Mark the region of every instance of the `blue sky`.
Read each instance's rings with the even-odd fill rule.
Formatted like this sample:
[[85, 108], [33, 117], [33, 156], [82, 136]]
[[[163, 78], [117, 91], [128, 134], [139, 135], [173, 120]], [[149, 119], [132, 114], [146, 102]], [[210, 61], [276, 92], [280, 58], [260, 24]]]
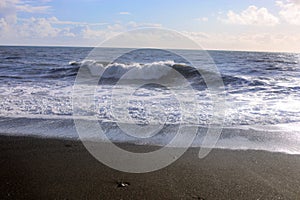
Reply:
[[192, 0], [183, 1], [173, 0], [94, 0], [2, 0], [0, 4], [0, 45], [42, 45], [93, 46], [105, 39], [128, 30], [145, 27], [156, 27], [172, 29], [178, 31], [194, 40], [207, 49], [249, 50], [266, 51], [287, 51], [300, 52], [300, 27], [300, 0], [281, 0], [277, 1], [265, 0]]

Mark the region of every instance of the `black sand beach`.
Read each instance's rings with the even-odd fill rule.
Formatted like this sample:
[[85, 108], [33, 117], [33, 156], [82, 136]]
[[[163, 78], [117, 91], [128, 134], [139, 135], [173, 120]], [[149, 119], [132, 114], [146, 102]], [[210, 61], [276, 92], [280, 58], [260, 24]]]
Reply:
[[[1, 179], [0, 199], [207, 199], [300, 199], [300, 156], [258, 151], [213, 150], [207, 157], [201, 160], [197, 158], [198, 148], [191, 148], [178, 160], [168, 167], [158, 171], [144, 174], [133, 174], [116, 171], [100, 163], [89, 154], [80, 142], [51, 139], [42, 139], [26, 137], [12, 137], [0, 136], [1, 155], [0, 175]], [[153, 147], [128, 145], [122, 144], [123, 148], [135, 150], [151, 150]], [[129, 182], [128, 187], [118, 187], [118, 182]]]

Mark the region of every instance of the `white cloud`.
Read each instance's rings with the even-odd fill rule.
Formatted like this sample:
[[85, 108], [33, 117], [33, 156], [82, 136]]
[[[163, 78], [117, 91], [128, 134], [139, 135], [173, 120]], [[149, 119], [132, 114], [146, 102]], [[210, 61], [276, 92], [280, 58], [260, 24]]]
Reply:
[[18, 40], [28, 38], [52, 38], [60, 36], [75, 37], [74, 33], [72, 33], [70, 28], [66, 27], [60, 28], [53, 26], [52, 22], [53, 18], [38, 18], [30, 17], [32, 18], [20, 20], [21, 23], [14, 24], [12, 25], [8, 25], [5, 21], [4, 19], [0, 20], [0, 27], [5, 27], [2, 29], [0, 28], [0, 32], [1, 34], [0, 39], [3, 38], [3, 39], [10, 38], [14, 38]]
[[119, 12], [120, 15], [130, 15], [132, 13], [128, 12]]
[[93, 30], [89, 27], [87, 26], [86, 28], [82, 30], [82, 35], [84, 39], [88, 39], [99, 38], [105, 37], [105, 31], [101, 30]]
[[258, 7], [251, 5], [253, 6], [249, 6], [246, 10], [244, 10], [240, 13], [236, 13], [232, 11], [228, 11], [226, 19], [221, 19], [221, 21], [230, 24], [249, 25], [271, 26], [273, 26], [279, 23], [279, 19], [270, 13], [269, 12], [266, 8], [262, 7], [263, 8], [256, 8]]
[[1, 0], [0, 5], [0, 12], [2, 16], [0, 17], [3, 17], [9, 15], [16, 15], [18, 11], [19, 12], [38, 13], [44, 13], [48, 12], [51, 7], [52, 6], [33, 6], [28, 3], [28, 1], [14, 0]]
[[35, 6], [29, 5], [30, 1], [10, 0], [1, 0], [0, 3], [0, 37], [5, 38], [10, 38], [20, 34], [17, 32], [19, 31], [17, 21], [18, 20], [17, 16], [18, 12], [40, 13], [42, 13], [47, 12], [50, 8], [50, 6]]
[[228, 50], [237, 50], [244, 51], [242, 50], [261, 51], [266, 51], [270, 52], [277, 51], [296, 52], [300, 52], [300, 46], [298, 45], [300, 42], [300, 35], [293, 34], [279, 33], [264, 32], [258, 33], [244, 33], [240, 34], [220, 33], [215, 33], [193, 32], [181, 32], [185, 35], [189, 37], [195, 41], [201, 46], [205, 49]]
[[[18, 12], [26, 12], [33, 13], [49, 12], [50, 6], [35, 6], [29, 5], [28, 0], [21, 4], [19, 0], [0, 0], [0, 44], [18, 44], [41, 45], [64, 45], [79, 46], [86, 45], [93, 46], [106, 39], [125, 31], [145, 27], [162, 27], [162, 24], [152, 23], [139, 23], [132, 21], [125, 23], [117, 23], [113, 24], [101, 23], [93, 23], [73, 21], [64, 21], [55, 17], [37, 18], [39, 17], [23, 18], [18, 18]], [[275, 32], [262, 32], [252, 27], [251, 32], [241, 33], [224, 32], [220, 33], [194, 32], [182, 32], [196, 41], [206, 49], [250, 50], [269, 51], [296, 51], [300, 52], [300, 36], [295, 29], [291, 30], [281, 30], [280, 25], [273, 29], [279, 29]], [[273, 26], [279, 23], [279, 19], [273, 15], [265, 8], [258, 8], [250, 5], [247, 9], [239, 13], [229, 11], [224, 19], [220, 20], [223, 22], [233, 24]], [[281, 18], [291, 24], [300, 24], [299, 15], [300, 0], [283, 0], [276, 3], [280, 8], [279, 14]], [[154, 34], [143, 34], [135, 36], [134, 40], [144, 41], [157, 41], [159, 38]], [[204, 22], [209, 21], [207, 17], [202, 17], [194, 20]], [[170, 46], [174, 43], [174, 39], [170, 38], [165, 45]], [[165, 35], [160, 35], [160, 37], [171, 37]], [[179, 48], [186, 44], [180, 44]]]
[[[198, 48], [201, 46], [204, 49], [232, 50], [236, 50], [267, 51], [277, 51], [300, 52], [300, 47], [296, 44], [300, 43], [300, 36], [295, 35], [291, 35], [280, 33], [275, 34], [266, 32], [260, 33], [244, 33], [240, 34], [222, 33], [191, 32], [185, 31], [180, 32], [184, 35], [187, 36], [199, 44], [197, 47], [187, 39], [183, 38], [179, 42], [178, 37], [172, 37], [172, 34], [164, 33], [163, 32], [155, 33], [155, 31], [145, 29], [145, 32], [142, 31], [137, 34], [124, 33], [125, 37], [122, 35], [118, 36], [119, 38], [114, 40], [110, 42], [108, 46], [119, 47], [140, 47], [139, 44], [147, 44], [151, 47], [162, 48], [171, 48], [169, 47], [178, 48]], [[95, 36], [99, 37], [104, 35], [107, 31], [99, 32]], [[159, 45], [161, 46], [153, 46], [153, 44]]]
[[6, 35], [9, 30], [10, 29], [8, 24], [6, 20], [4, 18], [0, 18], [0, 32], [1, 34], [5, 34]]
[[134, 28], [150, 27], [162, 27], [162, 24], [156, 23], [137, 23], [133, 21], [131, 21], [127, 24], [127, 28], [131, 29]]
[[151, 27], [143, 29], [136, 29], [132, 31], [122, 33], [111, 39], [104, 42], [102, 46], [111, 47], [119, 47], [142, 48], [159, 48], [166, 49], [164, 48], [173, 49], [188, 49], [186, 48], [192, 49], [199, 48], [196, 44], [178, 32], [174, 31], [166, 31], [165, 29], [155, 28], [149, 28]]
[[182, 31], [181, 33], [186, 36], [190, 37], [192, 39], [199, 41], [199, 40], [208, 39], [210, 36], [211, 35], [203, 32], [194, 32]]
[[121, 31], [119, 32], [124, 31], [125, 31], [126, 27], [125, 26], [120, 24], [121, 23], [115, 23], [117, 24], [108, 25], [107, 28], [109, 31]]
[[276, 3], [281, 9], [279, 13], [280, 17], [288, 23], [294, 25], [300, 25], [300, 0], [293, 0], [295, 1], [290, 1], [290, 3], [285, 3], [281, 1], [277, 1]]
[[206, 17], [202, 17], [194, 19], [201, 22], [207, 22], [208, 20], [208, 18]]
[[0, 1], [0, 19], [4, 20], [7, 22], [5, 23], [11, 24], [16, 22], [16, 14], [17, 10], [16, 7], [16, 3], [19, 1], [17, 0], [4, 0]]
[[[118, 23], [114, 24], [100, 23], [93, 23], [73, 21], [64, 21], [60, 20], [56, 17], [40, 18], [33, 17], [29, 18], [18, 18], [18, 12], [37, 13], [48, 12], [51, 7], [49, 6], [36, 6], [30, 5], [31, 1], [9, 0], [0, 0], [0, 43], [5, 44], [10, 41], [31, 41], [42, 41], [42, 43], [51, 41], [55, 41], [55, 38], [61, 41], [65, 39], [72, 42], [69, 38], [74, 38], [73, 43], [77, 44], [79, 40], [87, 43], [88, 44], [93, 44], [109, 37], [115, 34], [135, 28], [142, 27], [160, 27], [160, 24], [142, 23], [137, 23], [133, 21], [126, 24], [122, 24]], [[131, 14], [127, 12], [123, 12], [119, 14]]]
[[51, 37], [55, 37], [59, 34], [60, 30], [60, 29], [53, 27], [47, 18], [33, 18], [33, 17], [28, 20], [28, 21], [17, 27], [17, 32], [19, 37], [23, 37], [40, 38]]
[[289, 2], [300, 5], [300, 0], [289, 0]]
[[34, 13], [47, 13], [51, 7], [52, 6], [33, 6], [26, 4], [20, 4], [22, 5], [17, 5], [16, 7], [17, 11], [23, 12]]
[[[84, 26], [88, 25], [89, 26], [100, 26], [107, 25], [107, 23], [92, 23], [84, 22], [68, 21], [64, 21], [57, 19], [59, 18], [53, 17], [49, 17], [51, 18], [47, 18], [48, 22], [55, 25], [69, 25]], [[29, 19], [20, 18], [17, 20], [22, 21], [24, 21], [25, 22], [29, 20]]]
[[[48, 12], [51, 7], [49, 6], [36, 6], [30, 5], [31, 1], [9, 0], [0, 0], [0, 42], [5, 43], [8, 41], [20, 41], [40, 39], [44, 38], [46, 40], [53, 38], [72, 38], [82, 36], [86, 27], [97, 26], [102, 26], [107, 23], [89, 23], [85, 22], [63, 21], [60, 20], [55, 17], [43, 18], [37, 18], [33, 17], [29, 18], [18, 18], [18, 12], [37, 13], [43, 13]], [[43, 3], [48, 2], [48, 0], [43, 0]], [[79, 26], [79, 29], [74, 28]]]
[[104, 29], [98, 30], [100, 29], [93, 29], [89, 26], [85, 26], [87, 27], [82, 31], [83, 35], [84, 38], [88, 39], [88, 38], [92, 39], [107, 38], [111, 37], [120, 33], [130, 30], [138, 28], [147, 27], [162, 27], [162, 25], [161, 24], [151, 23], [139, 23], [132, 21], [131, 21], [126, 24], [122, 24], [118, 23], [107, 25]]

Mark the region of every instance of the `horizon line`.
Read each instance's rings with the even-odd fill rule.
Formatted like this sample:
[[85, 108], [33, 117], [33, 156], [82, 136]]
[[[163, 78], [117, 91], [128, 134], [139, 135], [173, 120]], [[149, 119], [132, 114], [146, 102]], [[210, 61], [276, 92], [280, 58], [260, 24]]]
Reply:
[[[162, 48], [150, 47], [148, 48], [159, 49], [180, 50], [187, 50], [194, 51], [192, 50], [205, 51], [219, 51], [238, 52], [244, 52], [263, 53], [283, 53], [300, 54], [300, 50], [299, 52], [285, 51], [277, 51], [259, 50], [249, 50], [245, 49], [241, 50], [227, 49], [200, 49], [178, 48]], [[95, 47], [102, 48], [108, 48], [131, 49], [135, 49], [138, 47], [122, 47], [96, 46], [84, 46], [60, 45], [36, 45], [18, 44], [0, 44], [0, 47], [51, 47], [56, 48], [54, 47], [63, 48], [97, 48]]]

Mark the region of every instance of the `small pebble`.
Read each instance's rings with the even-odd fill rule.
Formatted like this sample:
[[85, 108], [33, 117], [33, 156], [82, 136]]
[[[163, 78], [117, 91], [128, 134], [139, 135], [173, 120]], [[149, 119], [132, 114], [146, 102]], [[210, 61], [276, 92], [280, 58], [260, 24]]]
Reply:
[[126, 187], [130, 185], [130, 183], [128, 182], [118, 182], [117, 185], [117, 187]]

